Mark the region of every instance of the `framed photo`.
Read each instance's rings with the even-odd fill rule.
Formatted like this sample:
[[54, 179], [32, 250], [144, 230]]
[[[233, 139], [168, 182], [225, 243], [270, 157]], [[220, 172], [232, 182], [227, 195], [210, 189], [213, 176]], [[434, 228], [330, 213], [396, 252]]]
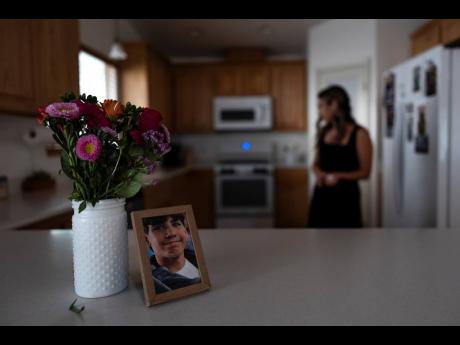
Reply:
[[133, 228], [136, 238], [146, 305], [150, 306], [209, 290], [210, 282], [195, 220], [191, 204], [181, 206], [147, 210], [135, 211], [131, 213]]

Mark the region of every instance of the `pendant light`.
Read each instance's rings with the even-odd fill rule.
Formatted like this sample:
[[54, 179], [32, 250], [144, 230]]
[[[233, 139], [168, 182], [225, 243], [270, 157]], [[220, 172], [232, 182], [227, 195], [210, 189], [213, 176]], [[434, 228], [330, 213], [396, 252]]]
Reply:
[[117, 19], [115, 19], [115, 39], [112, 45], [109, 53], [109, 57], [114, 60], [118, 61], [127, 59], [127, 54], [125, 50], [120, 42], [119, 35], [119, 24]]

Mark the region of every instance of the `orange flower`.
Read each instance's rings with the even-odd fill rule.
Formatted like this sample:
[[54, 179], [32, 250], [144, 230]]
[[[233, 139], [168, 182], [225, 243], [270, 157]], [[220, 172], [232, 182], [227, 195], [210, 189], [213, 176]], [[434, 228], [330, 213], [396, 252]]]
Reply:
[[118, 101], [107, 99], [108, 100], [104, 100], [103, 105], [102, 105], [105, 112], [108, 117], [115, 117], [115, 118], [119, 116], [123, 113], [124, 109], [124, 106]]

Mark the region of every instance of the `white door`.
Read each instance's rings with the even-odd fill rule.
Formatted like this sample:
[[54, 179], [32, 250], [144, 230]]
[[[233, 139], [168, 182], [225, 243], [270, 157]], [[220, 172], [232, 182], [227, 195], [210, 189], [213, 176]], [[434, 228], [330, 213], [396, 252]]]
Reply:
[[[348, 93], [350, 98], [353, 115], [358, 124], [370, 130], [371, 122], [369, 104], [369, 64], [366, 62], [359, 64], [318, 70], [317, 89], [317, 93], [321, 90], [332, 85], [338, 85], [343, 87]], [[361, 182], [361, 201], [364, 227], [375, 226], [375, 222], [372, 218], [372, 214], [377, 214], [371, 210], [374, 204], [370, 189], [370, 184], [374, 183], [371, 177], [371, 181]], [[318, 116], [317, 112], [313, 115]], [[373, 137], [373, 142], [376, 142]]]

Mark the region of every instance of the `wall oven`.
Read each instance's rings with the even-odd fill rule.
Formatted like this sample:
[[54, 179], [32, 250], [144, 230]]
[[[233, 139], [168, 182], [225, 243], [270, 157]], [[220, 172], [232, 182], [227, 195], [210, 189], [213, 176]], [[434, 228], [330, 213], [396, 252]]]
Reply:
[[216, 197], [216, 211], [219, 216], [271, 216], [273, 212], [274, 198], [273, 191], [274, 187], [273, 176], [273, 165], [262, 162], [227, 162], [218, 164], [215, 169]]
[[272, 100], [270, 96], [229, 96], [227, 97], [215, 97], [213, 104], [213, 117], [214, 129], [218, 131], [235, 131], [258, 130], [271, 130], [273, 125], [272, 106]]

